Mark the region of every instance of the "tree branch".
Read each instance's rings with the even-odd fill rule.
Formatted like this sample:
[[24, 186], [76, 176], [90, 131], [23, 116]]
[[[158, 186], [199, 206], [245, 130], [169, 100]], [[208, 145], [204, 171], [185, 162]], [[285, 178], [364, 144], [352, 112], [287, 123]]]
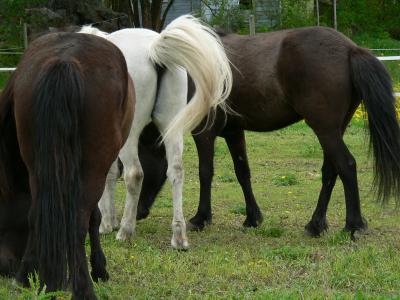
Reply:
[[169, 1], [166, 8], [164, 12], [161, 20], [160, 25], [159, 31], [161, 31], [164, 26], [166, 19], [168, 13], [171, 7], [174, 2], [174, 0], [169, 0]]
[[209, 5], [207, 0], [201, 0], [201, 4], [202, 3], [208, 8], [209, 8], [210, 11], [213, 16], [214, 17], [218, 16], [216, 15], [218, 14], [214, 13], [213, 8]]

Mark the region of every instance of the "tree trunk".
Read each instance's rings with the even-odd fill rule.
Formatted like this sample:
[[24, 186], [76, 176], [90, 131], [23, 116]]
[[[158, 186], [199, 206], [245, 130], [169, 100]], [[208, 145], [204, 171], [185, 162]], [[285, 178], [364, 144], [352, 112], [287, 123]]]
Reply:
[[163, 11], [163, 0], [151, 0], [151, 4], [149, 0], [132, 0], [133, 10], [133, 20], [135, 27], [139, 27], [148, 28], [153, 30], [159, 32], [163, 29], [167, 15], [175, 0], [169, 0], [167, 5]]

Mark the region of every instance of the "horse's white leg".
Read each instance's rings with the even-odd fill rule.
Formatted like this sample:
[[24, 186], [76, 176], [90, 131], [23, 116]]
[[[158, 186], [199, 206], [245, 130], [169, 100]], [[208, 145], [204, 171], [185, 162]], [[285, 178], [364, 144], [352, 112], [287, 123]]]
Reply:
[[[144, 128], [150, 121], [151, 113], [154, 106], [156, 83], [157, 78], [154, 69], [154, 78], [144, 78], [144, 76], [139, 80], [135, 81], [136, 85], [136, 94], [137, 100], [135, 108], [134, 120], [127, 140], [120, 152], [119, 155], [124, 167], [124, 178], [127, 191], [126, 193], [125, 206], [120, 228], [117, 235], [117, 240], [124, 240], [128, 239], [134, 235], [136, 224], [137, 207], [144, 175], [138, 156], [138, 145], [139, 137]], [[152, 86], [153, 90], [149, 90]]]
[[187, 249], [189, 246], [186, 231], [186, 225], [183, 213], [183, 199], [182, 195], [183, 191], [184, 173], [182, 158], [183, 146], [183, 135], [178, 135], [172, 140], [166, 140], [165, 143], [168, 166], [167, 175], [172, 185], [173, 205], [173, 212], [172, 229], [173, 233], [171, 241], [172, 247], [176, 249]]
[[120, 228], [117, 235], [117, 240], [125, 240], [131, 238], [135, 233], [137, 209], [144, 174], [138, 156], [138, 135], [134, 135], [129, 144], [124, 147], [120, 154], [120, 158], [124, 166], [124, 178], [127, 191], [126, 192], [125, 206]]
[[116, 220], [114, 200], [114, 195], [116, 183], [119, 175], [118, 163], [118, 159], [112, 164], [107, 176], [107, 177], [104, 191], [98, 205], [102, 216], [101, 223], [98, 231], [102, 234], [110, 233], [114, 229], [118, 227], [118, 222], [116, 225]]
[[[182, 198], [184, 174], [182, 159], [183, 145], [183, 133], [179, 132], [164, 141], [166, 149], [166, 153], [168, 165], [167, 175], [172, 185], [173, 207], [173, 212], [172, 229], [173, 233], [171, 241], [172, 247], [176, 249], [187, 249], [189, 246], [186, 231], [186, 225], [183, 213], [183, 202]], [[187, 89], [187, 77], [186, 72], [181, 69], [171, 71], [167, 70], [163, 76], [160, 87], [159, 95], [157, 101], [155, 110], [153, 114], [153, 119], [162, 134], [165, 133], [168, 126], [180, 110], [186, 105]]]

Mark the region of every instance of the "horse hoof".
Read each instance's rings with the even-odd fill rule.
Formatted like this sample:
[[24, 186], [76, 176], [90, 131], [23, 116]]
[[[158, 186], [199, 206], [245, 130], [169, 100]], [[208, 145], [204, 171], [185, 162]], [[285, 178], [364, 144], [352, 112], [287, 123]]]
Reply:
[[15, 280], [17, 284], [22, 285], [24, 287], [29, 287], [29, 283], [28, 276], [24, 275], [26, 274], [22, 274], [19, 272], [18, 271], [15, 277]]
[[112, 232], [113, 230], [113, 226], [108, 224], [101, 223], [99, 229], [99, 233], [102, 234], [108, 234]]
[[305, 234], [306, 236], [315, 237], [320, 237], [323, 232], [327, 231], [328, 227], [326, 220], [324, 218], [324, 220], [320, 222], [316, 222], [311, 220], [305, 227]]
[[262, 224], [263, 220], [263, 217], [261, 212], [259, 210], [258, 212], [254, 214], [250, 217], [250, 216], [247, 217], [243, 224], [244, 227], [257, 227]]
[[116, 239], [122, 241], [129, 240], [133, 237], [134, 233], [133, 231], [122, 229], [124, 228], [120, 228], [120, 229], [117, 234]]
[[362, 217], [360, 220], [353, 222], [355, 221], [346, 222], [346, 224], [344, 228], [344, 231], [348, 231], [352, 233], [356, 231], [363, 232], [364, 232], [368, 229], [368, 225], [366, 220]]
[[181, 239], [172, 238], [171, 241], [171, 245], [174, 250], [183, 251], [187, 251], [189, 248], [189, 244], [187, 239], [185, 239], [179, 238]]
[[140, 220], [145, 219], [148, 217], [149, 213], [150, 213], [148, 209], [139, 209], [138, 207], [137, 217], [136, 215], [136, 220]]
[[212, 222], [211, 218], [204, 218], [196, 217], [196, 216], [191, 219], [190, 219], [188, 224], [187, 225], [188, 230], [193, 231], [202, 231], [205, 227], [206, 225], [210, 225]]
[[92, 279], [94, 282], [98, 282], [99, 280], [99, 279], [104, 282], [108, 281], [109, 279], [109, 275], [107, 271], [105, 270], [98, 271], [93, 270], [91, 273]]

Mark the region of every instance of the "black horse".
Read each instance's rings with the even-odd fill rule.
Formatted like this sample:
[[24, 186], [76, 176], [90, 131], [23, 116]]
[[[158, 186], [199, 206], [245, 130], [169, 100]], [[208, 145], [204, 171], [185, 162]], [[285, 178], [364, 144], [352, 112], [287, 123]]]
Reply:
[[103, 192], [108, 170], [127, 138], [132, 122], [135, 102], [134, 87], [127, 70], [126, 62], [120, 50], [110, 42], [95, 36], [73, 33], [59, 33], [46, 35], [34, 41], [26, 51], [0, 97], [0, 273], [11, 275], [16, 272], [17, 281], [28, 284], [28, 274], [38, 271], [42, 284], [46, 284], [48, 292], [67, 287], [67, 274], [75, 299], [96, 299], [88, 270], [85, 249], [85, 238], [89, 230], [92, 247], [91, 260], [93, 269], [92, 276], [93, 280], [109, 278], [105, 268], [105, 259], [98, 236], [98, 230], [101, 218], [97, 204]]
[[[214, 125], [201, 133], [193, 135], [199, 155], [200, 201], [197, 213], [189, 222], [197, 229], [202, 229], [206, 223], [211, 223], [211, 184], [213, 172], [214, 141], [217, 136], [224, 137], [233, 159], [236, 175], [244, 193], [247, 217], [244, 226], [257, 226], [262, 220], [262, 216], [253, 194], [250, 179], [250, 172], [246, 152], [244, 130], [260, 131], [258, 132], [277, 130], [303, 119], [315, 132], [323, 149], [322, 186], [317, 205], [310, 221], [306, 226], [306, 231], [313, 236], [319, 236], [321, 232], [327, 229], [326, 210], [338, 175], [344, 184], [346, 207], [346, 220], [345, 229], [353, 232], [368, 226], [361, 214], [355, 160], [343, 141], [343, 134], [355, 111], [362, 100], [368, 114], [369, 132], [374, 155], [375, 182], [378, 197], [385, 202], [391, 196], [400, 197], [400, 134], [390, 76], [383, 65], [368, 51], [359, 47], [343, 35], [331, 29], [317, 27], [282, 31], [246, 36], [228, 34], [221, 37], [233, 66], [233, 87], [228, 103], [240, 116], [218, 114]], [[157, 193], [165, 179], [165, 163], [152, 164], [150, 156], [158, 156], [158, 160], [162, 159], [163, 150], [154, 148], [158, 133], [151, 126], [144, 132], [148, 135], [142, 138], [140, 154], [145, 175], [138, 211], [138, 218], [146, 217]]]

